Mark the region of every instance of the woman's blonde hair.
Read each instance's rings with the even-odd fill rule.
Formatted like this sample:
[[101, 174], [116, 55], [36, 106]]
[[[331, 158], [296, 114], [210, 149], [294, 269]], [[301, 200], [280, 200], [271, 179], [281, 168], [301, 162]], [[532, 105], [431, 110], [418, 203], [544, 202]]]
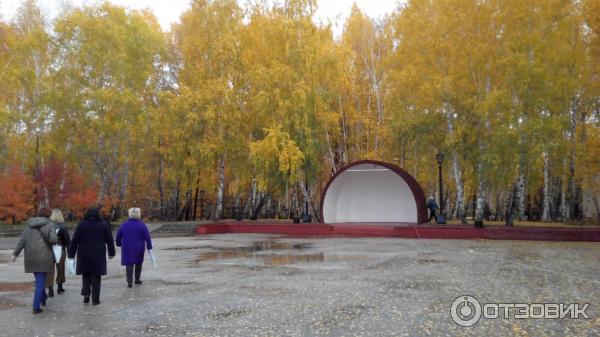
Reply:
[[60, 209], [54, 208], [56, 209], [52, 209], [52, 213], [49, 219], [51, 221], [55, 223], [64, 223], [64, 219], [62, 211]]

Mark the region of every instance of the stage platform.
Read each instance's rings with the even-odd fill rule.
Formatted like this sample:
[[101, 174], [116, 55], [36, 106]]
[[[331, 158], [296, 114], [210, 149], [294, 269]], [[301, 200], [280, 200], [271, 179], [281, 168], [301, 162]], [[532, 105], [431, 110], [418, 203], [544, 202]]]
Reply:
[[307, 224], [226, 221], [214, 223], [199, 225], [195, 231], [199, 235], [229, 233], [256, 233], [279, 234], [293, 236], [318, 236], [329, 237], [333, 236], [352, 237], [392, 237], [418, 239], [480, 239], [503, 240], [529, 240], [552, 241], [577, 241], [600, 242], [600, 227], [521, 227], [487, 226], [483, 228], [474, 228], [473, 226], [416, 224], [404, 223], [363, 223]]

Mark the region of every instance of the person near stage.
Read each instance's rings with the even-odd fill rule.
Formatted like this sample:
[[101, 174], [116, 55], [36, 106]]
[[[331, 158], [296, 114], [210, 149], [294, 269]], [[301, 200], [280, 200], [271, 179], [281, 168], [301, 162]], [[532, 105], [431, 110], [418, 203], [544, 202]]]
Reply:
[[430, 216], [428, 220], [429, 223], [433, 217], [435, 220], [437, 224], [437, 216], [436, 212], [438, 209], [438, 205], [432, 195], [429, 199], [429, 200], [427, 203], [427, 208], [428, 208], [430, 212]]

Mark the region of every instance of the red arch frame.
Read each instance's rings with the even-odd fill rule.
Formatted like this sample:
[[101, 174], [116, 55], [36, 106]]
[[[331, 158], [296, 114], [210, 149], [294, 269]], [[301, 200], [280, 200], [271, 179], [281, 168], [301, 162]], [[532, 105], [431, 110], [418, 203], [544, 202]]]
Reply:
[[335, 175], [331, 178], [323, 190], [321, 197], [320, 208], [320, 218], [324, 220], [323, 208], [326, 194], [330, 186], [339, 175], [352, 167], [363, 164], [373, 164], [385, 167], [389, 169], [401, 177], [408, 185], [411, 190], [417, 206], [417, 220], [419, 224], [427, 222], [427, 218], [426, 197], [421, 187], [414, 177], [408, 173], [408, 172], [397, 166], [389, 163], [373, 160], [359, 160], [346, 165], [339, 169]]

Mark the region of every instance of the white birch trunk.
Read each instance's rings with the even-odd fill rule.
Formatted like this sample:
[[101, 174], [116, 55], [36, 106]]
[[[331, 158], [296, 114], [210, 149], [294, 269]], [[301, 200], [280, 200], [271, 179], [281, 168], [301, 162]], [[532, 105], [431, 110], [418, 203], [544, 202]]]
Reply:
[[[404, 168], [405, 158], [405, 144], [404, 139], [402, 139], [401, 144], [401, 153], [400, 162], [401, 168]], [[438, 200], [440, 200], [439, 198]]]
[[[64, 161], [61, 175], [60, 186], [60, 198], [62, 201], [65, 196], [65, 187], [67, 170], [68, 168], [67, 161]], [[69, 141], [68, 139], [65, 145], [65, 152], [67, 155], [70, 151], [71, 146]]]
[[476, 206], [475, 219], [479, 221], [483, 220], [484, 213], [485, 201], [487, 197], [487, 192], [485, 188], [485, 186], [481, 178], [478, 183]]
[[513, 185], [507, 195], [505, 199], [505, 222], [506, 226], [513, 226], [514, 214], [514, 202], [516, 186]]
[[521, 163], [519, 173], [517, 180], [517, 194], [516, 198], [517, 202], [517, 213], [518, 211], [517, 218], [523, 222], [525, 219], [526, 193], [526, 186], [525, 169]]
[[527, 156], [525, 147], [528, 146], [525, 131], [521, 130], [521, 134], [519, 140], [519, 168], [516, 185], [517, 189], [516, 194], [516, 209], [517, 211], [516, 218], [522, 221], [526, 220], [525, 215], [527, 192], [526, 172], [527, 172]]
[[348, 138], [347, 133], [348, 135], [347, 126], [346, 115], [343, 109], [343, 103], [342, 105], [341, 95], [338, 94], [338, 99], [340, 108], [341, 116], [342, 128], [341, 126], [342, 136], [342, 154], [341, 156], [343, 165], [347, 164], [348, 160], [347, 155], [347, 150]]
[[123, 216], [124, 208], [125, 197], [127, 189], [127, 187], [129, 179], [130, 168], [129, 161], [127, 160], [124, 165], [123, 172], [121, 179], [122, 179], [119, 194], [119, 212], [120, 212], [119, 216]]
[[[49, 207], [50, 203], [49, 197], [49, 193], [48, 188], [46, 184], [44, 184], [43, 189], [43, 198], [40, 203], [39, 208], [48, 207]], [[40, 173], [45, 171], [45, 162], [43, 158], [41, 158], [41, 162]]]
[[249, 193], [244, 210], [244, 214], [250, 216], [250, 211], [252, 210], [252, 206], [254, 202], [256, 193], [256, 179], [253, 179], [251, 185], [250, 193]]
[[561, 186], [561, 190], [560, 209], [559, 211], [561, 215], [563, 221], [567, 219], [569, 211], [568, 210], [568, 206], [566, 202], [566, 190], [565, 188]]
[[461, 221], [461, 223], [466, 224], [467, 222], [465, 217], [464, 202], [464, 187], [462, 177], [462, 172], [456, 153], [453, 153], [452, 158], [452, 164], [453, 169], [452, 169], [455, 181], [457, 195], [456, 193], [456, 215]]
[[[159, 193], [160, 211], [160, 221], [164, 220], [164, 199], [163, 176], [163, 163], [162, 154], [160, 150], [162, 145], [160, 137], [159, 136], [158, 143], [159, 150], [158, 152], [159, 160], [158, 165], [157, 188]], [[203, 216], [203, 214], [200, 215]]]
[[[464, 207], [464, 186], [462, 176], [462, 172], [456, 151], [453, 151], [451, 155], [452, 165], [452, 172], [454, 177], [456, 188], [456, 215], [461, 221], [461, 223], [466, 224], [465, 212]], [[454, 129], [453, 122], [454, 117], [451, 109], [447, 108], [446, 112], [448, 124], [448, 133], [451, 138], [454, 133]]]
[[591, 197], [596, 209], [596, 215], [599, 221], [600, 221], [600, 203], [598, 197], [594, 195], [591, 196], [593, 197]]
[[[300, 189], [304, 199], [309, 205], [309, 211], [308, 209], [309, 214], [313, 216], [315, 218], [320, 221], [322, 219], [319, 219], [319, 214], [312, 201], [309, 187], [304, 183], [304, 179], [300, 179], [299, 184]], [[303, 209], [305, 205], [302, 205]]]
[[[483, 158], [479, 158], [476, 166], [477, 170], [476, 174], [478, 179], [477, 196], [476, 202], [475, 217], [475, 221], [483, 221], [484, 213], [485, 203], [487, 199], [487, 192], [485, 183], [484, 178], [484, 174], [483, 170], [484, 160]], [[479, 153], [482, 154], [485, 152], [483, 140], [480, 138], [478, 141]], [[489, 119], [486, 119], [485, 122], [486, 132], [488, 132], [490, 127]]]
[[255, 214], [257, 203], [259, 193], [258, 190], [256, 181], [254, 178], [254, 182], [250, 201], [251, 216], [254, 216]]
[[105, 174], [104, 173], [101, 177], [101, 181], [98, 195], [97, 200], [97, 204], [101, 205], [103, 201], [108, 194], [109, 191], [111, 186], [111, 177]]
[[130, 156], [129, 158], [131, 143], [131, 139], [128, 131], [127, 133], [127, 145], [125, 151], [125, 161], [121, 178], [121, 184], [119, 192], [119, 206], [120, 216], [124, 215], [123, 214], [123, 209], [125, 197], [127, 190], [127, 186], [129, 181], [130, 167]]
[[575, 142], [577, 126], [577, 111], [579, 99], [578, 97], [574, 97], [571, 103], [570, 114], [570, 128], [569, 132], [570, 148], [570, 153], [568, 163], [568, 172], [569, 172], [567, 189], [566, 200], [566, 215], [565, 219], [574, 219], [576, 215], [575, 214], [576, 195], [575, 172]]
[[543, 171], [544, 176], [543, 189], [543, 202], [542, 221], [550, 221], [550, 190], [549, 192], [550, 185], [549, 162], [549, 157], [548, 150], [544, 148], [543, 155], [543, 160], [544, 164]]
[[[374, 137], [373, 146], [374, 152], [378, 157], [380, 145], [380, 131], [383, 123], [384, 113], [381, 83], [381, 77], [378, 73], [377, 69], [382, 60], [382, 53], [380, 45], [376, 46], [378, 30], [376, 26], [373, 34], [365, 43], [363, 50], [361, 52], [361, 57], [366, 70], [367, 75], [369, 79], [369, 86], [373, 93], [375, 100], [376, 120], [376, 124], [374, 132]], [[371, 107], [371, 96], [369, 93], [367, 106]]]
[[326, 138], [330, 160], [332, 169], [334, 175], [337, 171], [337, 168], [335, 162], [335, 156], [333, 151], [331, 145], [330, 139], [329, 132], [326, 132]]
[[225, 154], [222, 154], [219, 159], [218, 174], [218, 181], [217, 196], [215, 214], [215, 218], [220, 219], [223, 217], [223, 202], [224, 192], [225, 170]]

